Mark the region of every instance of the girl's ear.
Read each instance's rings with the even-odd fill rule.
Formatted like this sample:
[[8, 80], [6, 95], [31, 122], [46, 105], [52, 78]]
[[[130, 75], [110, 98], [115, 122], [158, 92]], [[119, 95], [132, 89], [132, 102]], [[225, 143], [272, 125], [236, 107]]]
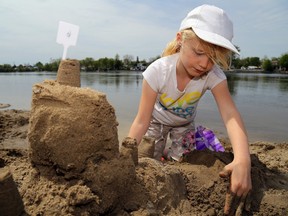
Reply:
[[176, 37], [177, 42], [180, 46], [182, 43], [182, 33], [181, 32], [177, 32]]

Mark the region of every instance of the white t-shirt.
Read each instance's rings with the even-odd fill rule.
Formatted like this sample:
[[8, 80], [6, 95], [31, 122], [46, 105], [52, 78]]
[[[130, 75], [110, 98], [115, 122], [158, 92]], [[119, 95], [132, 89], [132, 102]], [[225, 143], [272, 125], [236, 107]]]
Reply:
[[158, 93], [157, 98], [152, 115], [161, 124], [172, 126], [179, 126], [190, 123], [194, 123], [194, 119], [196, 115], [196, 110], [199, 100], [206, 90], [211, 90], [222, 81], [226, 79], [224, 72], [216, 64], [207, 75], [200, 78], [195, 78], [190, 81], [182, 92], [178, 90], [177, 86], [176, 71], [176, 64], [179, 57], [179, 53], [161, 58], [152, 63], [143, 73], [144, 78], [153, 90]]

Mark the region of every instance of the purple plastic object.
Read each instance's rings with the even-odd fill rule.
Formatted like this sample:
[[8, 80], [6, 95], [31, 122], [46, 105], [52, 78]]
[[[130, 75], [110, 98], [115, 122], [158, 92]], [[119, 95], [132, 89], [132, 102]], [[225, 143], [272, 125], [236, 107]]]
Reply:
[[202, 126], [198, 126], [195, 135], [195, 149], [198, 150], [202, 150], [206, 148], [207, 148], [212, 151], [220, 152], [224, 152], [225, 150], [224, 148], [219, 141], [216, 136], [211, 130], [206, 128]]
[[171, 147], [167, 149], [164, 150], [163, 154], [163, 158], [167, 160], [172, 160], [181, 161], [185, 155], [189, 154], [193, 149], [200, 150], [206, 149], [207, 148], [212, 151], [220, 152], [224, 152], [224, 148], [219, 141], [216, 136], [211, 130], [206, 128], [202, 126], [198, 126], [196, 132], [190, 131], [185, 134], [185, 136], [177, 141], [172, 142]]

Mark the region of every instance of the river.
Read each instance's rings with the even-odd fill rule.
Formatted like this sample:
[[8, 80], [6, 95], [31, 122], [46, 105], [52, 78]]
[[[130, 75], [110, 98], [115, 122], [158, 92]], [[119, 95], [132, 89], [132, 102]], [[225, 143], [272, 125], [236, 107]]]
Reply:
[[[258, 141], [281, 142], [288, 141], [288, 74], [242, 73], [227, 73], [227, 77], [231, 94], [242, 116], [248, 132], [250, 142]], [[119, 124], [118, 131], [120, 141], [127, 135], [130, 126], [137, 112], [139, 99], [141, 94], [142, 78], [141, 72], [131, 71], [113, 72], [81, 72], [81, 87], [88, 87], [105, 93], [109, 102], [114, 106]], [[20, 109], [29, 110], [32, 96], [32, 86], [46, 79], [56, 79], [56, 72], [15, 72], [13, 73], [0, 73], [0, 103], [7, 103], [11, 105], [8, 109]], [[212, 94], [208, 91], [201, 100], [199, 106], [196, 121], [196, 125], [203, 125], [210, 128], [216, 132], [219, 137], [226, 137], [227, 135]]]

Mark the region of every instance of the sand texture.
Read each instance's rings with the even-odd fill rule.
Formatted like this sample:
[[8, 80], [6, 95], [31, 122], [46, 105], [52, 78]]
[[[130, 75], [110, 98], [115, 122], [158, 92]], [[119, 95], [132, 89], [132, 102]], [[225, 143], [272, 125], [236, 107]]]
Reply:
[[[161, 162], [145, 157], [138, 158], [137, 147], [133, 139], [124, 139], [120, 149], [117, 132], [117, 121], [114, 108], [107, 102], [105, 94], [88, 89], [84, 89], [66, 85], [61, 85], [54, 81], [45, 81], [33, 86], [33, 97], [30, 111], [16, 110], [0, 110], [0, 168], [9, 168], [24, 204], [24, 211], [22, 215], [129, 215], [137, 216], [164, 215], [206, 215], [223, 215], [223, 210], [228, 181], [220, 178], [218, 174], [226, 164], [230, 162], [233, 158], [229, 142], [225, 140], [220, 140], [227, 150], [223, 153], [217, 153], [209, 151], [193, 151], [184, 162]], [[251, 206], [249, 212], [244, 211], [242, 215], [288, 215], [288, 143], [269, 143], [259, 142], [251, 143], [252, 173], [253, 190], [251, 194]]]

